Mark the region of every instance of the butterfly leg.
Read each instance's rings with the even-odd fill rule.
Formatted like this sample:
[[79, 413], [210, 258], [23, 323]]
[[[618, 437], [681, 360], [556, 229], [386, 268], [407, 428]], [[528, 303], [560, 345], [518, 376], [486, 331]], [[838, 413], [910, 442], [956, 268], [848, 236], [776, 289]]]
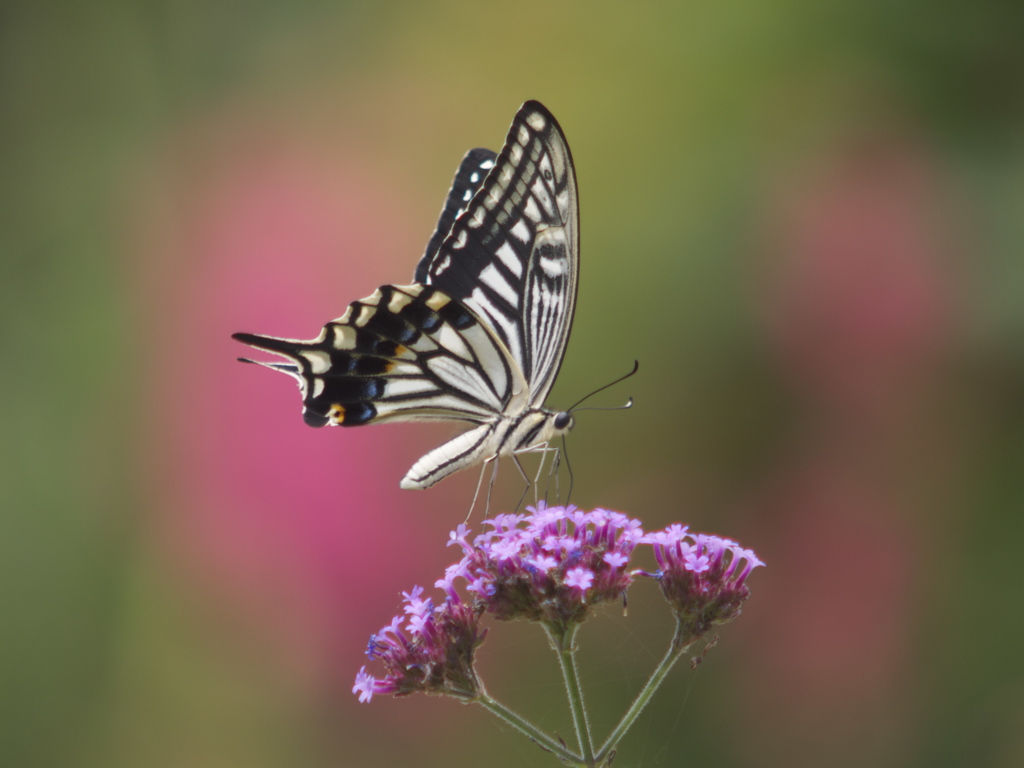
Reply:
[[548, 447], [546, 451], [553, 453], [553, 458], [550, 469], [547, 476], [547, 483], [545, 493], [545, 497], [547, 497], [550, 485], [550, 480], [553, 474], [555, 479], [556, 499], [559, 504], [561, 504], [559, 473], [561, 458], [561, 449], [557, 447]]
[[[534, 447], [535, 450], [541, 453], [541, 457], [535, 477], [534, 481], [535, 495], [535, 504], [538, 499], [539, 485], [539, 480], [543, 470], [545, 461], [547, 454], [556, 449], [550, 448], [549, 444], [545, 442]], [[550, 470], [546, 482], [544, 498], [547, 500], [550, 477]]]
[[[533, 484], [534, 492], [534, 499], [535, 505], [539, 500], [539, 479], [543, 470], [544, 465], [548, 450], [546, 442], [535, 447], [535, 449], [541, 454]], [[545, 501], [547, 497], [547, 488], [545, 488]]]
[[515, 507], [514, 511], [518, 512], [531, 487], [531, 483], [516, 454], [513, 452], [512, 457], [514, 462], [525, 484], [523, 492]]
[[477, 483], [472, 502], [464, 522], [467, 522], [471, 516], [477, 502], [487, 468], [488, 464], [494, 461], [494, 466], [492, 470], [492, 475], [487, 494], [487, 510], [485, 510], [485, 517], [488, 513], [491, 493], [495, 480], [497, 471], [497, 455], [485, 459], [482, 463]]
[[[526, 486], [516, 508], [518, 510], [529, 491], [533, 486], [536, 504], [539, 500], [539, 480], [544, 468], [546, 458], [549, 453], [554, 453], [555, 462], [548, 474], [549, 479], [552, 471], [556, 470], [559, 453], [559, 449], [550, 447], [548, 443], [544, 442], [513, 453], [513, 458]], [[518, 459], [519, 453], [537, 453], [541, 454], [536, 473], [532, 483]], [[547, 498], [547, 486], [545, 492], [545, 501]], [[558, 480], [556, 476], [556, 494]]]
[[[562, 435], [562, 449], [557, 456], [560, 460], [564, 455], [565, 459], [565, 471], [567, 471], [569, 475], [569, 488], [565, 494], [565, 502], [567, 505], [572, 497], [572, 484], [575, 478], [572, 475], [572, 466], [569, 462], [569, 452], [568, 445], [565, 444], [565, 435]], [[559, 478], [555, 478], [556, 485]]]
[[485, 517], [489, 515], [491, 498], [498, 471], [498, 456], [496, 453], [495, 455], [485, 460], [485, 463], [492, 463], [492, 471], [486, 498]]

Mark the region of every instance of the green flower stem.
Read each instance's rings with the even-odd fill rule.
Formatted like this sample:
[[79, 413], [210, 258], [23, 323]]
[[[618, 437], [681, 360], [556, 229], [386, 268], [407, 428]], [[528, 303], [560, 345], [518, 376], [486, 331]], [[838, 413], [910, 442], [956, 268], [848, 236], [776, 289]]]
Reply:
[[692, 633], [691, 628], [686, 626], [678, 619], [672, 642], [663, 659], [652, 673], [647, 683], [637, 696], [633, 703], [600, 749], [597, 755], [598, 762], [605, 760], [629, 730], [662, 683], [671, 669], [700, 636]]
[[582, 690], [580, 686], [577, 672], [575, 654], [575, 638], [579, 625], [575, 624], [564, 629], [552, 624], [545, 624], [545, 630], [557, 655], [565, 684], [572, 717], [584, 765], [589, 766], [595, 765], [593, 743], [590, 728], [585, 709]]
[[480, 705], [507, 723], [512, 727], [525, 735], [544, 749], [551, 752], [564, 762], [576, 765], [581, 765], [581, 756], [567, 748], [565, 744], [552, 738], [514, 711], [482, 692], [470, 701]]

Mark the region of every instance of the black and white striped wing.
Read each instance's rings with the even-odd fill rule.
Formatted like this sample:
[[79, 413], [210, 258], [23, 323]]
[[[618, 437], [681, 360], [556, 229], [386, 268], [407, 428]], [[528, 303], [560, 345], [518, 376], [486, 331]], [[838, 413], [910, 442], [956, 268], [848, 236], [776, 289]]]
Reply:
[[423, 255], [417, 265], [413, 280], [418, 283], [429, 283], [429, 267], [445, 239], [451, 231], [457, 217], [465, 211], [489, 172], [494, 166], [497, 155], [492, 150], [477, 148], [469, 151], [463, 159], [457, 170], [434, 232]]
[[[548, 110], [535, 100], [523, 104], [513, 121], [504, 146], [466, 208], [455, 218], [450, 231], [433, 253], [433, 239], [417, 270], [416, 277], [462, 302], [488, 324], [505, 345], [529, 384], [529, 405], [540, 406], [551, 389], [565, 353], [575, 307], [579, 267], [578, 193], [571, 153], [560, 127]], [[472, 170], [461, 187], [460, 176], [472, 156], [471, 152], [461, 165], [441, 219], [451, 209], [457, 195], [471, 189]], [[481, 156], [479, 170], [490, 160]]]
[[253, 347], [283, 356], [288, 363], [259, 363], [294, 376], [303, 395], [304, 419], [310, 426], [354, 426], [391, 421], [454, 420], [482, 423], [492, 421], [522, 397], [526, 385], [520, 372], [492, 331], [461, 304], [432, 286], [414, 284], [406, 286], [383, 286], [371, 296], [351, 304], [343, 316], [325, 325], [317, 339], [301, 341], [238, 332], [232, 337]]

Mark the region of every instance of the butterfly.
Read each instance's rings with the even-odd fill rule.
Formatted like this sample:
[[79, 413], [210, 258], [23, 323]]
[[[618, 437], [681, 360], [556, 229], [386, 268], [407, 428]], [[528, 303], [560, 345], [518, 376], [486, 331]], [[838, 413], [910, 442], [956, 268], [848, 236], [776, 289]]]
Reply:
[[425, 489], [459, 470], [510, 455], [530, 486], [516, 457], [519, 453], [556, 451], [548, 443], [573, 428], [573, 415], [543, 407], [561, 366], [571, 329], [579, 280], [579, 212], [575, 172], [569, 147], [557, 121], [541, 103], [528, 100], [516, 113], [501, 152], [473, 148], [459, 165], [436, 227], [409, 285], [382, 285], [373, 295], [352, 303], [341, 317], [326, 324], [318, 337], [307, 342], [238, 332], [232, 337], [252, 347], [282, 356], [288, 361], [258, 363], [296, 378], [302, 394], [306, 424], [350, 426], [405, 421], [451, 420], [468, 422], [474, 426], [420, 458], [399, 483], [402, 489]]

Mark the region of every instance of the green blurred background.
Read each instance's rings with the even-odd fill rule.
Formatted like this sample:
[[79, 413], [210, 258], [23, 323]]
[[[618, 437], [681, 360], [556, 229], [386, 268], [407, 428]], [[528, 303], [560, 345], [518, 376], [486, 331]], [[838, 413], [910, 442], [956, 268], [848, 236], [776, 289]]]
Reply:
[[[554, 761], [475, 709], [425, 697], [357, 704], [349, 692], [365, 640], [397, 610], [400, 590], [432, 582], [455, 554], [442, 546], [470, 499], [474, 472], [420, 495], [397, 492], [397, 479], [448, 430], [424, 425], [313, 431], [302, 425], [293, 385], [234, 362], [233, 330], [308, 337], [379, 283], [408, 281], [461, 155], [473, 145], [497, 149], [520, 102], [539, 98], [558, 116], [574, 151], [582, 206], [582, 281], [573, 337], [551, 404], [564, 406], [642, 361], [639, 376], [600, 398], [610, 405], [635, 396], [633, 412], [581, 414], [570, 444], [577, 504], [622, 509], [654, 528], [676, 520], [741, 540], [769, 563], [752, 577], [753, 599], [696, 673], [678, 669], [620, 750], [616, 766], [1018, 766], [1024, 764], [1024, 573], [1014, 555], [1024, 538], [1024, 5], [997, 1], [548, 3], [114, 0], [4, 4], [0, 13], [0, 223], [2, 586], [0, 764], [14, 766], [128, 766], [545, 765]], [[582, 631], [584, 680], [601, 734], [628, 704], [666, 643], [671, 625], [653, 586], [633, 589], [628, 619], [608, 610]], [[550, 729], [570, 736], [553, 663], [532, 628], [495, 626], [480, 656], [489, 691]], [[506, 476], [500, 503], [514, 503], [519, 488]]]

